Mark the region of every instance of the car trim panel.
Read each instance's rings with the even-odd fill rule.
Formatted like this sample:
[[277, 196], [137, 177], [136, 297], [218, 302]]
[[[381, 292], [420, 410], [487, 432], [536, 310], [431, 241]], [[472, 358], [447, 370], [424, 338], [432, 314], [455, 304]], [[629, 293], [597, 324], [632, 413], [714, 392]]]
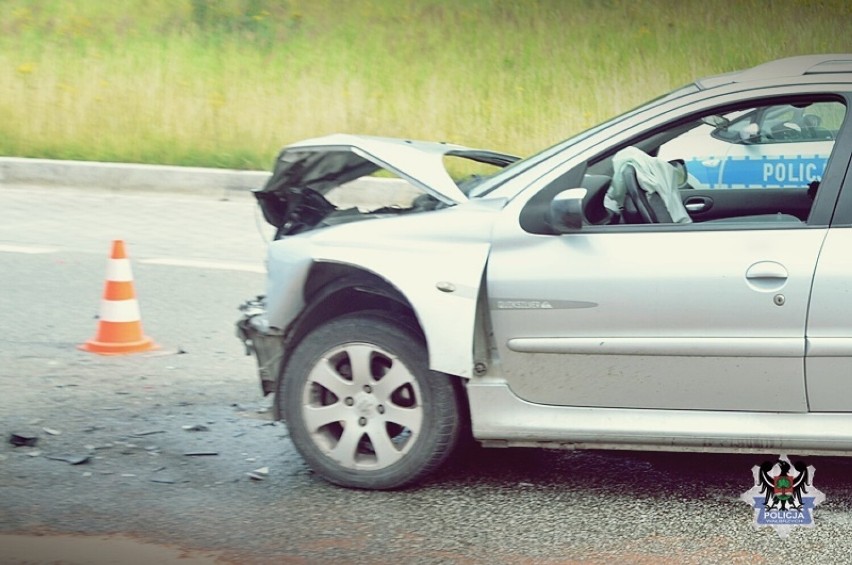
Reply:
[[852, 337], [809, 337], [807, 340], [807, 357], [852, 357]]
[[[286, 330], [304, 306], [302, 291], [310, 267], [301, 261], [338, 263], [369, 272], [381, 278], [398, 291], [411, 305], [427, 341], [430, 369], [462, 377], [472, 377], [474, 363], [473, 342], [481, 280], [490, 248], [490, 232], [494, 213], [501, 209], [503, 202], [498, 200], [467, 202], [454, 207], [423, 214], [341, 225], [329, 230], [317, 230], [273, 242], [270, 246], [268, 317], [271, 326]], [[441, 289], [452, 285], [452, 293]], [[283, 288], [292, 290], [284, 294], [279, 291]]]
[[467, 390], [470, 402], [474, 437], [481, 441], [497, 440], [492, 445], [517, 446], [545, 445], [549, 447], [585, 448], [723, 451], [788, 451], [800, 454], [820, 453], [831, 454], [852, 453], [852, 414], [826, 413], [638, 409], [556, 406], [530, 403], [514, 395], [506, 384], [498, 379], [477, 379], [468, 383]]
[[560, 337], [558, 338], [512, 338], [507, 341], [507, 346], [510, 350], [521, 353], [537, 353], [603, 355], [685, 356], [718, 357], [804, 357], [804, 338], [732, 338], [658, 337], [653, 338], [593, 337]]

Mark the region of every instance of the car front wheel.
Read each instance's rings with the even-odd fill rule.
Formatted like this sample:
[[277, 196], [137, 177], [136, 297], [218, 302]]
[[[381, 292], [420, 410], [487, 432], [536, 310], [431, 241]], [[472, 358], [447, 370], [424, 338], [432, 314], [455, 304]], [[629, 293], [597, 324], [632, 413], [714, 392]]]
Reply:
[[362, 313], [332, 320], [306, 336], [294, 350], [280, 383], [278, 391], [291, 437], [297, 449], [312, 469], [326, 480], [341, 486], [372, 489], [390, 489], [405, 486], [421, 479], [434, 470], [448, 457], [458, 439], [460, 427], [458, 396], [450, 377], [430, 371], [423, 339], [410, 327], [379, 313]]

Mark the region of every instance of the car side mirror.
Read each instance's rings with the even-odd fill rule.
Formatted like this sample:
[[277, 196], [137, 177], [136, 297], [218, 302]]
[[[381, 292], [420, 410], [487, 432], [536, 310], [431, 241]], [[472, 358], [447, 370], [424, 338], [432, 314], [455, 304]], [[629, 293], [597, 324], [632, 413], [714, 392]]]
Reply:
[[701, 121], [705, 124], [709, 125], [717, 131], [726, 131], [731, 124], [730, 120], [722, 116], [716, 115], [701, 117]]
[[548, 212], [548, 223], [552, 229], [558, 233], [569, 233], [581, 229], [585, 219], [583, 207], [583, 203], [587, 193], [587, 189], [583, 188], [573, 188], [558, 193], [553, 199], [550, 204]]
[[761, 136], [760, 131], [760, 126], [756, 123], [751, 123], [740, 130], [739, 134], [741, 142], [747, 143], [759, 141]]

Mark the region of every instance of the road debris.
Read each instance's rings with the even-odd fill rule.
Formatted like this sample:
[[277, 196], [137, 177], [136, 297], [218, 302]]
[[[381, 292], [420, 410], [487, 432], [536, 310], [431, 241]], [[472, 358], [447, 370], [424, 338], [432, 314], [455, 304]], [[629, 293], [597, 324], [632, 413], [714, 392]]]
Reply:
[[22, 433], [13, 433], [10, 435], [9, 442], [10, 444], [16, 447], [27, 446], [35, 446], [38, 441], [38, 436], [30, 434]]
[[136, 432], [131, 435], [131, 437], [135, 437], [137, 438], [146, 436], [151, 435], [165, 433], [165, 430], [150, 430], [148, 431]]
[[43, 427], [42, 430], [47, 434], [52, 436], [56, 436], [61, 435], [62, 432], [58, 430], [51, 428], [47, 427]]
[[246, 473], [249, 478], [253, 480], [260, 481], [265, 479], [269, 474], [269, 466], [265, 467], [259, 468], [247, 473]]
[[109, 449], [115, 446], [113, 443], [106, 443], [98, 445], [92, 444], [87, 444], [83, 447], [90, 451], [95, 451]]
[[71, 465], [79, 465], [88, 463], [90, 461], [90, 457], [87, 455], [61, 454], [56, 455], [45, 455], [45, 458], [52, 460], [63, 461], [68, 463]]
[[193, 451], [191, 452], [185, 452], [184, 455], [191, 457], [212, 456], [217, 456], [220, 454], [216, 451]]
[[183, 430], [193, 432], [205, 432], [211, 430], [208, 426], [201, 424], [195, 424], [193, 425], [183, 425], [182, 428]]

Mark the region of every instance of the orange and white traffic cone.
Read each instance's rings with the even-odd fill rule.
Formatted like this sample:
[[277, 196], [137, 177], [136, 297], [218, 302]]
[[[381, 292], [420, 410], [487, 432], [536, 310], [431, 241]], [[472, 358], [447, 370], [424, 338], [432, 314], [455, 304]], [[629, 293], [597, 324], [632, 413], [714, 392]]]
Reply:
[[103, 355], [119, 355], [143, 352], [160, 348], [151, 339], [143, 334], [140, 312], [134, 289], [131, 267], [122, 239], [113, 241], [111, 256], [107, 265], [105, 286], [100, 308], [98, 326], [96, 336], [78, 347], [83, 350]]

